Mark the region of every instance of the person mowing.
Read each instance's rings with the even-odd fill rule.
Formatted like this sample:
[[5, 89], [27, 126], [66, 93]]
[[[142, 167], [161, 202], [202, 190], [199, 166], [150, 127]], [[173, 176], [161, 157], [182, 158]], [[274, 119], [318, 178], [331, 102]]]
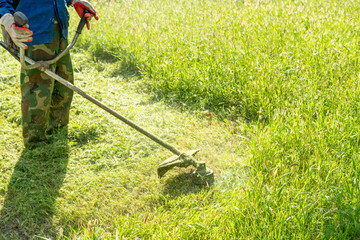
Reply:
[[[87, 19], [87, 26], [90, 30], [89, 23], [92, 16], [98, 21], [98, 14], [90, 3], [84, 0], [19, 0], [15, 1], [11, 0], [0, 0], [0, 23], [10, 36], [11, 40], [17, 47], [26, 49], [24, 54], [35, 61], [54, 59], [68, 44], [68, 36], [69, 14], [67, 10], [67, 6], [73, 6], [81, 18], [85, 8], [90, 12], [85, 15]], [[36, 69], [27, 70], [21, 69], [20, 81], [22, 99], [21, 104], [23, 135], [24, 145], [30, 148], [40, 146], [47, 142], [46, 135], [51, 133], [54, 129], [66, 126], [69, 122], [69, 112], [73, 95], [73, 91]], [[51, 70], [64, 79], [72, 83], [74, 78], [73, 69], [69, 52], [57, 62], [49, 67]], [[15, 25], [13, 15], [15, 11], [19, 11], [25, 14], [29, 21], [29, 25], [20, 27]]]

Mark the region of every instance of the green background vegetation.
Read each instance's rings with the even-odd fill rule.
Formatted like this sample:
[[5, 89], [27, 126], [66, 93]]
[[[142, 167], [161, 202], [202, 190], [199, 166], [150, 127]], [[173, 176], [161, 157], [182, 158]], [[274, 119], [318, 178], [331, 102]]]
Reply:
[[[77, 85], [112, 107], [173, 144], [185, 149], [202, 148], [199, 159], [205, 160], [216, 173], [216, 183], [210, 187], [194, 186], [189, 179], [190, 170], [175, 170], [160, 181], [156, 176], [156, 165], [169, 156], [167, 152], [79, 97], [75, 98], [68, 135], [62, 132], [56, 133], [51, 144], [41, 150], [25, 151], [21, 142], [17, 64], [2, 50], [1, 78], [0, 119], [2, 136], [0, 148], [0, 196], [1, 218], [6, 224], [0, 231], [5, 239], [45, 236], [91, 238], [172, 239], [356, 239], [360, 237], [359, 96], [359, 57], [360, 1], [295, 0], [253, 1], [225, 0], [135, 1], [92, 1], [101, 16], [99, 22], [92, 21], [92, 30], [84, 32], [73, 54]], [[73, 30], [78, 20], [71, 8]], [[211, 111], [212, 117], [204, 116]]]

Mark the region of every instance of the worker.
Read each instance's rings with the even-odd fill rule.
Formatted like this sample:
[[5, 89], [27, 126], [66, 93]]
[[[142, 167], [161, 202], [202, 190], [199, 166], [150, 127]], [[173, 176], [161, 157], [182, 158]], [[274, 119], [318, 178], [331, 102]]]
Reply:
[[[36, 61], [54, 59], [68, 44], [68, 36], [69, 14], [66, 6], [73, 6], [81, 18], [86, 8], [90, 13], [86, 13], [87, 25], [90, 30], [89, 21], [93, 17], [98, 21], [98, 15], [93, 6], [85, 0], [0, 0], [0, 23], [10, 36], [11, 40], [17, 47], [26, 49], [24, 55]], [[42, 146], [47, 142], [47, 135], [52, 133], [53, 130], [67, 126], [69, 122], [69, 112], [73, 94], [72, 90], [69, 89], [43, 73], [39, 69], [26, 70], [22, 68], [20, 76], [21, 92], [21, 104], [23, 135], [24, 145], [30, 148]], [[73, 69], [69, 53], [62, 57], [59, 61], [49, 67], [53, 72], [69, 82], [73, 83]], [[29, 21], [28, 25], [19, 27], [14, 24], [14, 19], [13, 15], [15, 11], [19, 11], [25, 14]]]

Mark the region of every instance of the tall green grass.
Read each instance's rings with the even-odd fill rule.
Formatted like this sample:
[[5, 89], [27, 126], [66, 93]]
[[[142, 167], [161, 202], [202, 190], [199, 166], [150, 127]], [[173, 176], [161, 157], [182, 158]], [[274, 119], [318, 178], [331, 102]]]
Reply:
[[[352, 92], [356, 91], [358, 36], [359, 25], [357, 1], [185, 1], [171, 2], [159, 1], [109, 1], [106, 7], [99, 5], [104, 11], [101, 21], [104, 27], [98, 28], [83, 42], [83, 46], [89, 46], [95, 56], [109, 55], [121, 60], [126, 67], [145, 75], [151, 88], [160, 94], [173, 99], [197, 104], [198, 107], [217, 109], [223, 108], [240, 114], [251, 120], [256, 120], [260, 117], [267, 119], [277, 111], [285, 109], [313, 110], [314, 98], [319, 105], [321, 101], [326, 101], [329, 91], [343, 91], [339, 86]], [[326, 104], [336, 103], [338, 99], [331, 99]]]

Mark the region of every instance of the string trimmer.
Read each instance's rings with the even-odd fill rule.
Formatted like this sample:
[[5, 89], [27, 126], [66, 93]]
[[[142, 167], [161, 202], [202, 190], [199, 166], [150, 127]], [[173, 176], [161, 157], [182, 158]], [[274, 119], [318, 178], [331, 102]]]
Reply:
[[[0, 40], [0, 45], [3, 47], [14, 57], [21, 63], [22, 68], [27, 69], [38, 69], [49, 76], [61, 83], [96, 105], [106, 111], [149, 138], [175, 154], [175, 155], [169, 158], [160, 164], [157, 170], [159, 178], [163, 177], [166, 172], [175, 167], [185, 167], [192, 166], [196, 168], [192, 175], [194, 183], [199, 184], [211, 184], [214, 180], [214, 174], [212, 170], [207, 168], [205, 162], [198, 162], [192, 157], [200, 150], [194, 150], [183, 152], [178, 150], [174, 147], [137, 125], [133, 122], [111, 109], [107, 106], [86, 93], [48, 69], [50, 65], [56, 62], [67, 53], [73, 47], [82, 31], [83, 28], [86, 23], [85, 12], [80, 21], [73, 39], [66, 49], [53, 59], [48, 61], [39, 61], [37, 62], [25, 56], [24, 49], [17, 50], [15, 47], [11, 46]], [[25, 15], [20, 12], [15, 12], [14, 16], [15, 22], [17, 26], [23, 26], [27, 24], [28, 20]], [[5, 39], [10, 36], [6, 36], [7, 32], [3, 29], [4, 40]]]

